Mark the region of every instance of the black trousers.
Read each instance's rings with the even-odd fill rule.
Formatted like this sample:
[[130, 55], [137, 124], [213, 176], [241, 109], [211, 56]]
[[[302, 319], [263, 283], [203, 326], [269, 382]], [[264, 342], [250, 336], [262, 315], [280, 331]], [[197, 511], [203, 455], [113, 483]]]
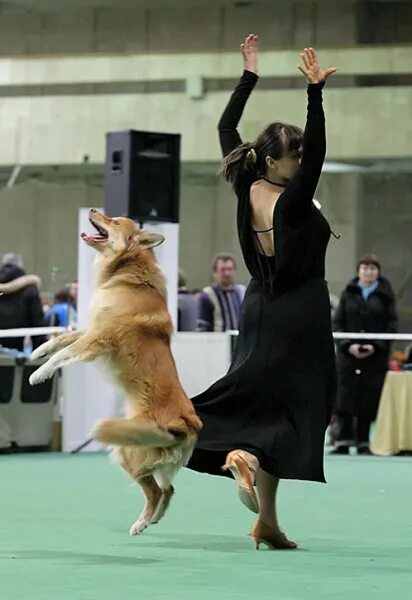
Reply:
[[335, 447], [349, 447], [355, 445], [360, 448], [369, 446], [370, 428], [372, 422], [369, 417], [361, 416], [354, 417], [346, 414], [338, 417], [339, 424], [338, 429], [338, 433], [335, 439]]

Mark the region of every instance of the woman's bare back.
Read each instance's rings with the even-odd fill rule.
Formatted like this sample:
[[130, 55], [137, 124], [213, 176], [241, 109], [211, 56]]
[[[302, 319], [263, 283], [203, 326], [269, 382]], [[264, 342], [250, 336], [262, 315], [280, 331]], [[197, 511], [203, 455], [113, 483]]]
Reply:
[[257, 251], [267, 256], [274, 256], [275, 252], [274, 247], [274, 221], [273, 217], [276, 204], [282, 192], [275, 189], [272, 184], [266, 183], [263, 179], [252, 184], [250, 191], [251, 221], [251, 226], [255, 234], [255, 243]]

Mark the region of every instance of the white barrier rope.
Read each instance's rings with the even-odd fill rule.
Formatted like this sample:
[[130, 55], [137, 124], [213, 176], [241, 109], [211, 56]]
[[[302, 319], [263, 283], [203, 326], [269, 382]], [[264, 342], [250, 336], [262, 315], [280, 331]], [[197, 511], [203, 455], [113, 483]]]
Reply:
[[333, 335], [334, 339], [351, 339], [378, 340], [401, 341], [412, 341], [412, 333], [399, 334], [381, 333], [382, 334], [370, 333], [363, 333], [341, 332], [334, 332]]
[[40, 327], [36, 328], [24, 328], [4, 329], [0, 329], [0, 339], [5, 337], [8, 338], [43, 335], [47, 335], [69, 331], [67, 328], [61, 327]]
[[[363, 340], [378, 340], [401, 341], [412, 341], [412, 333], [392, 334], [394, 333], [372, 333], [350, 332], [334, 332], [333, 335], [334, 339]], [[236, 330], [231, 330], [227, 332], [231, 335], [236, 336], [240, 333]]]
[[[412, 333], [393, 334], [389, 333], [371, 333], [349, 332], [334, 332], [333, 335], [334, 339], [378, 340], [401, 341], [412, 341]], [[55, 334], [70, 331], [68, 328], [60, 327], [40, 327], [38, 328], [26, 328], [4, 329], [0, 329], [0, 339], [3, 337], [20, 337]], [[236, 336], [240, 333], [236, 330], [229, 330], [227, 333], [231, 335]]]

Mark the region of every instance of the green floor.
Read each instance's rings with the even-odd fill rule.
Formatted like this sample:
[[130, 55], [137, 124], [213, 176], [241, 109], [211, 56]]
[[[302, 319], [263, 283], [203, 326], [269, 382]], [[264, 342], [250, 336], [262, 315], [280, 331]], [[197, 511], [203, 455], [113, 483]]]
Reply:
[[172, 507], [163, 522], [136, 538], [128, 538], [128, 528], [142, 504], [140, 494], [117, 467], [104, 455], [69, 456], [44, 454], [40, 455], [0, 456], [0, 600], [141, 600], [203, 600], [270, 599], [291, 600], [352, 599], [410, 600], [412, 596], [412, 460], [407, 458], [385, 458], [331, 457], [327, 464], [329, 485], [294, 482], [281, 483], [280, 512], [284, 529], [302, 545], [298, 552], [254, 551], [247, 535], [254, 518], [237, 502], [232, 482], [184, 471], [179, 474], [176, 483], [177, 493]]

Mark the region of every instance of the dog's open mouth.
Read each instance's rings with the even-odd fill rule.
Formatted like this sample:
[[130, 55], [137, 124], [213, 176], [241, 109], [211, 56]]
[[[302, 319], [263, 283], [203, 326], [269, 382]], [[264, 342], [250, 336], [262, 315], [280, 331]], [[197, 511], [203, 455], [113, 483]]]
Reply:
[[108, 233], [104, 228], [99, 225], [98, 225], [91, 219], [89, 219], [90, 222], [96, 230], [97, 234], [90, 235], [85, 233], [81, 233], [81, 237], [84, 241], [89, 242], [97, 243], [106, 241], [108, 238]]

